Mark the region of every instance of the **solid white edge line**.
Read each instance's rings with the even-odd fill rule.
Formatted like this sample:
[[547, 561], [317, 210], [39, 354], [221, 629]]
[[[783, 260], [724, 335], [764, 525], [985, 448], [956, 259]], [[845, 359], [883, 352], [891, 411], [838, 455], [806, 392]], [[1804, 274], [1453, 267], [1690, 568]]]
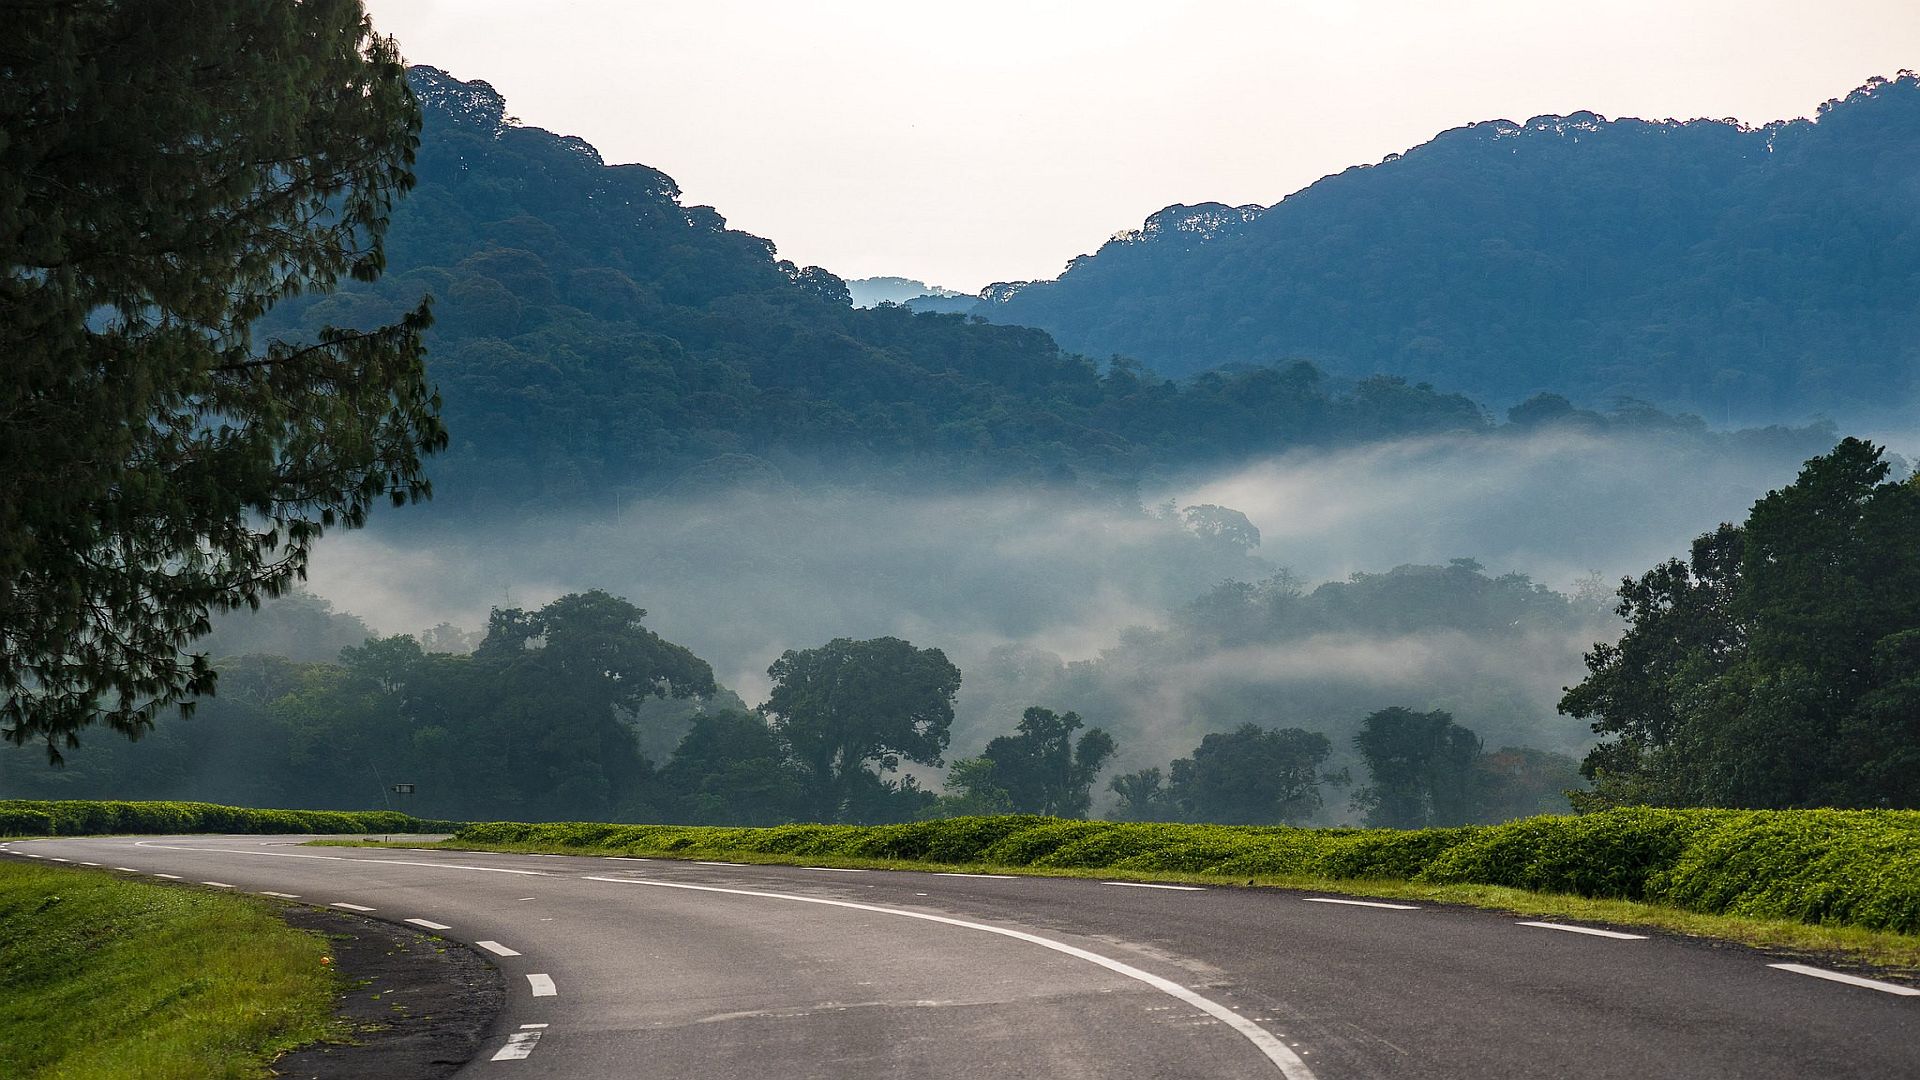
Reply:
[[1302, 1059], [1277, 1036], [1229, 1008], [1175, 982], [1111, 958], [1084, 949], [1027, 932], [928, 913], [864, 903], [790, 894], [644, 879], [619, 879], [587, 876], [585, 880], [746, 896], [837, 907], [914, 919], [993, 934], [1025, 942], [1080, 959], [1142, 983], [1211, 1015], [1251, 1042], [1289, 1080], [1316, 1080], [1315, 1075]]
[[1179, 891], [1207, 891], [1204, 887], [1180, 885], [1115, 881], [1104, 881], [1100, 884], [1107, 885], [1140, 888], [1146, 888]]
[[548, 975], [543, 973], [529, 973], [526, 977], [530, 985], [531, 997], [548, 997], [557, 996], [557, 989], [552, 978]]
[[530, 1056], [542, 1033], [538, 1030], [511, 1032], [507, 1037], [507, 1042], [491, 1057], [491, 1061], [522, 1060]]
[[522, 954], [495, 941], [489, 940], [478, 940], [474, 944], [500, 956], [507, 957], [518, 956]]
[[1900, 985], [1792, 963], [1773, 963], [1768, 967], [1830, 981], [1872, 989], [1901, 996], [1920, 996], [1920, 988]]
[[406, 918], [404, 922], [430, 930], [441, 931], [452, 929], [448, 925], [421, 918]]
[[376, 910], [376, 908], [344, 902], [331, 902], [329, 906], [357, 912], [370, 912]]
[[283, 899], [298, 899], [300, 894], [289, 894], [282, 892], [262, 890], [261, 895], [271, 896]]
[[1619, 940], [1648, 940], [1648, 936], [1574, 925], [1549, 922], [1525, 921], [1517, 925], [1555, 930]]
[[1419, 910], [1418, 906], [1402, 904], [1326, 897], [1310, 897], [1303, 898], [1306, 902], [1310, 902], [1398, 910]]

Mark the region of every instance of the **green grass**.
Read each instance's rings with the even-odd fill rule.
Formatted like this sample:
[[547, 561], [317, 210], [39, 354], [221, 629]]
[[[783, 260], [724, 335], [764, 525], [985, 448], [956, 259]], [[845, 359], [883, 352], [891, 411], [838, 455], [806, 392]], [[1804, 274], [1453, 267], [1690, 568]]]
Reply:
[[1813, 955], [1850, 957], [1902, 969], [1920, 969], [1920, 813], [1905, 811], [1739, 811], [1635, 808], [1575, 816], [1536, 817], [1497, 825], [1411, 831], [1088, 822], [1015, 815], [876, 826], [794, 825], [763, 829], [582, 823], [488, 823], [469, 825], [438, 846], [463, 849], [686, 858], [897, 869], [935, 869], [1287, 887], [1473, 905], [1530, 914], [1663, 929]]
[[250, 898], [120, 879], [103, 872], [22, 865], [8, 861], [0, 870], [0, 1077], [40, 1080], [199, 1080], [270, 1076], [266, 1063], [288, 1048], [339, 1035], [332, 1014], [337, 982], [322, 937], [288, 927], [267, 904]]
[[209, 833], [274, 834], [368, 832], [401, 833], [447, 832], [461, 823], [421, 819], [390, 811], [339, 811], [266, 809], [180, 801], [50, 800], [0, 799], [0, 836]]

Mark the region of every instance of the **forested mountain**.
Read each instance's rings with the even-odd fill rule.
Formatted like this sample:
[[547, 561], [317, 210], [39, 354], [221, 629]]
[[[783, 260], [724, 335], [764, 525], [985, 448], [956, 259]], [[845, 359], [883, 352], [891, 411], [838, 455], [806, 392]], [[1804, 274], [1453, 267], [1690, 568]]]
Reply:
[[1624, 395], [1733, 422], [1801, 419], [1823, 410], [1843, 423], [1911, 406], [1920, 380], [1920, 78], [1907, 71], [1822, 105], [1816, 118], [1750, 128], [1725, 120], [1609, 120], [1589, 113], [1481, 122], [1448, 131], [1407, 152], [1330, 176], [1272, 206], [1172, 205], [1072, 263], [1056, 281], [990, 287], [973, 312], [1000, 323], [1044, 327], [1065, 347], [1098, 356], [1121, 353], [1172, 376], [1224, 365], [1308, 359], [1335, 376], [1386, 372], [1460, 391], [1497, 407], [1549, 390], [1591, 405]]
[[1060, 349], [1044, 332], [887, 308], [854, 309], [841, 279], [778, 259], [770, 242], [728, 228], [713, 208], [683, 206], [672, 178], [644, 165], [607, 165], [585, 141], [516, 124], [491, 86], [416, 67], [410, 76], [425, 113], [415, 189], [397, 206], [387, 238], [388, 271], [379, 281], [280, 304], [262, 330], [299, 338], [326, 326], [373, 326], [433, 294], [436, 323], [428, 339], [430, 372], [442, 391], [451, 443], [432, 471], [442, 514], [487, 499], [566, 501], [661, 489], [691, 467], [701, 485], [778, 470], [794, 477], [815, 462], [897, 469], [926, 465], [987, 475], [1049, 480], [1130, 477], [1149, 464], [1196, 461], [1287, 446], [1486, 426], [1481, 409], [1463, 397], [1385, 379], [1337, 390], [1308, 366], [1246, 372], [1178, 387], [1124, 364], [1106, 368]]

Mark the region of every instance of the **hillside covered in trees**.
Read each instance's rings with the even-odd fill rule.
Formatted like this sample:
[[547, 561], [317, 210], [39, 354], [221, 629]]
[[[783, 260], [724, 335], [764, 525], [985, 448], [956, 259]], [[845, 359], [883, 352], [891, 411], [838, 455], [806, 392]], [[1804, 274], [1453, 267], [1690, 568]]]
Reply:
[[645, 165], [609, 165], [584, 141], [517, 124], [491, 86], [416, 67], [409, 74], [425, 115], [414, 190], [396, 207], [386, 241], [387, 273], [377, 282], [282, 302], [261, 330], [309, 338], [324, 328], [377, 326], [433, 295], [435, 323], [427, 338], [430, 373], [441, 391], [451, 446], [434, 460], [435, 499], [443, 509], [536, 496], [551, 503], [659, 490], [687, 473], [695, 486], [771, 473], [802, 480], [824, 458], [841, 468], [957, 470], [977, 476], [1050, 481], [1127, 479], [1153, 464], [1199, 462], [1294, 446], [1486, 427], [1483, 411], [1465, 397], [1392, 379], [1333, 383], [1309, 365], [1245, 372], [1176, 385], [1125, 364], [1107, 366], [1059, 349], [1046, 333], [888, 307], [856, 309], [839, 277], [779, 259], [771, 242], [731, 229], [711, 207], [684, 206], [672, 178]]
[[1546, 391], [1596, 405], [1623, 395], [1736, 423], [1802, 419], [1821, 411], [1840, 421], [1886, 417], [1916, 401], [1920, 330], [1920, 77], [1905, 71], [1822, 105], [1816, 118], [1748, 128], [1731, 121], [1608, 119], [1589, 113], [1470, 123], [1374, 165], [1348, 168], [1270, 206], [1171, 205], [1072, 263], [1056, 281], [990, 286], [972, 312], [998, 322], [1046, 328], [1064, 347], [1101, 357], [1120, 353], [1175, 377], [1224, 365], [1307, 359], [1336, 377], [1386, 372], [1458, 391], [1500, 407]]

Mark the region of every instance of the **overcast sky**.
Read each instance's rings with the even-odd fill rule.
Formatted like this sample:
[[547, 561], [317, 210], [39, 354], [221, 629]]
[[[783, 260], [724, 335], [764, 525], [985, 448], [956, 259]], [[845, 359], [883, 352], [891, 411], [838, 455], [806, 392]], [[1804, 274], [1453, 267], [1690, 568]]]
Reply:
[[1752, 123], [1804, 115], [1874, 75], [1920, 66], [1920, 2], [1908, 0], [1634, 0], [1277, 0], [1269, 3], [1004, 0], [937, 5], [898, 0], [696, 0], [367, 0], [378, 28], [399, 38], [408, 59], [493, 83], [522, 122], [586, 138], [611, 162], [645, 162], [677, 178], [689, 202], [715, 205], [736, 227], [773, 239], [785, 257], [851, 277], [896, 274], [971, 291], [990, 281], [1044, 277], [1165, 204], [1207, 201], [1272, 203], [1323, 175], [1405, 149], [1464, 122], [1590, 109], [1611, 117], [1733, 117]]

